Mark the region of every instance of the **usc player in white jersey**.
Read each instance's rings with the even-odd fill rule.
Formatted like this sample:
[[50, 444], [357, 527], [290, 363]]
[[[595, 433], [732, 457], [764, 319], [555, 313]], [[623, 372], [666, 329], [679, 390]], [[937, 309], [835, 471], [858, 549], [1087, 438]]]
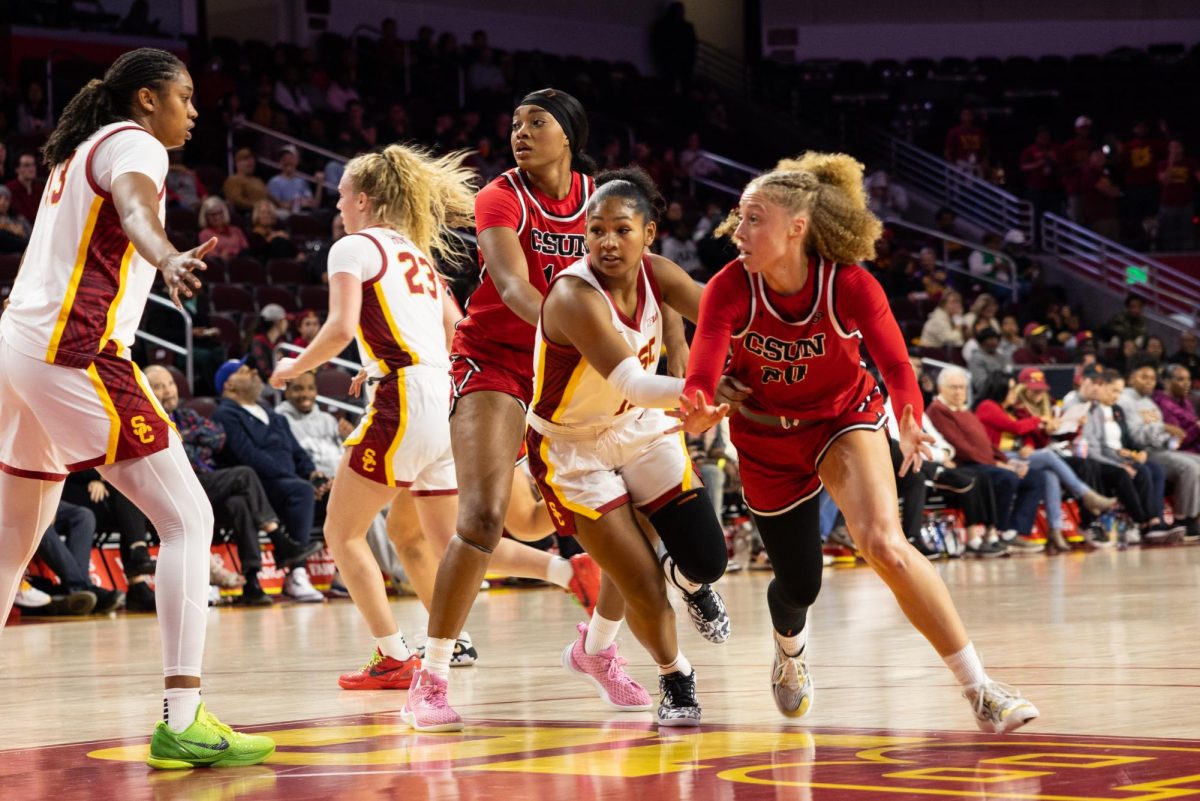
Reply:
[[270, 738], [234, 733], [203, 708], [199, 689], [207, 610], [208, 559], [213, 525], [212, 509], [191, 468], [181, 442], [129, 353], [157, 269], [176, 303], [200, 286], [192, 271], [205, 268], [200, 258], [215, 245], [215, 239], [182, 254], [170, 244], [163, 227], [167, 148], [183, 147], [197, 114], [191, 102], [193, 83], [182, 61], [166, 51], [146, 48], [125, 53], [70, 101], [42, 152], [52, 171], [0, 332], [0, 615], [7, 616], [22, 574], [43, 531], [54, 517], [66, 473], [94, 467], [148, 516], [162, 540], [157, 577], [157, 607], [165, 674], [164, 718], [152, 736], [148, 764], [161, 769], [258, 764], [275, 750]]

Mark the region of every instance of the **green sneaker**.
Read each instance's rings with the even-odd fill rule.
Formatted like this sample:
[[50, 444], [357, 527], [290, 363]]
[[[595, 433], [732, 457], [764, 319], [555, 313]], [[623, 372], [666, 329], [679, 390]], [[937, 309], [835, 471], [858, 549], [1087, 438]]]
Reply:
[[207, 711], [201, 702], [191, 726], [180, 733], [173, 732], [163, 720], [157, 724], [151, 742], [147, 765], [160, 770], [187, 769], [198, 767], [230, 767], [255, 765], [264, 761], [274, 752], [275, 743], [268, 737], [235, 732]]

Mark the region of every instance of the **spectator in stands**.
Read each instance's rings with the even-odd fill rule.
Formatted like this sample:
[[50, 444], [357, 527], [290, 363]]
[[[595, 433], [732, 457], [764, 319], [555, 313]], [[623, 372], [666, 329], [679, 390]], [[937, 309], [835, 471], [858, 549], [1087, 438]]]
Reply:
[[1033, 208], [1035, 220], [1039, 220], [1044, 212], [1060, 213], [1062, 202], [1063, 184], [1059, 161], [1060, 156], [1058, 146], [1053, 143], [1049, 129], [1040, 125], [1036, 130], [1034, 142], [1025, 148], [1020, 157], [1020, 169], [1023, 175], [1028, 196]]
[[697, 468], [714, 508], [719, 516], [724, 508], [725, 472], [723, 464], [726, 454], [726, 446], [723, 425], [715, 425], [705, 433], [698, 435], [685, 435], [687, 448], [694, 464]]
[[1030, 322], [1025, 327], [1023, 331], [1024, 347], [1017, 350], [1012, 357], [1015, 365], [1037, 365], [1065, 363], [1069, 360], [1064, 351], [1060, 348], [1049, 345], [1050, 327], [1044, 323]]
[[688, 178], [697, 179], [705, 178], [716, 174], [720, 169], [717, 164], [707, 157], [702, 149], [700, 135], [696, 132], [692, 132], [687, 138], [685, 148], [679, 153], [679, 168], [682, 175]]
[[[932, 401], [936, 393], [936, 386], [933, 377], [925, 370], [922, 357], [914, 349], [910, 349], [909, 356], [910, 365], [914, 371], [924, 404], [926, 408]], [[932, 430], [926, 432], [934, 435]]]
[[288, 115], [293, 120], [293, 124], [299, 120], [311, 116], [313, 110], [305, 94], [301, 89], [299, 69], [295, 66], [289, 65], [284, 69], [282, 78], [276, 81], [274, 88], [273, 97], [274, 104]]
[[90, 592], [96, 597], [96, 603], [90, 611], [99, 614], [106, 614], [115, 610], [124, 602], [125, 596], [123, 592], [102, 588], [91, 581], [91, 556], [96, 531], [95, 518], [88, 509], [60, 501], [54, 522], [44, 534], [35, 553], [59, 579], [62, 586], [53, 589], [40, 582], [34, 582], [41, 590], [61, 593]]
[[[225, 446], [218, 455], [220, 465], [229, 466], [246, 465], [254, 470], [291, 539], [303, 548], [311, 542], [316, 499], [328, 493], [329, 478], [316, 469], [307, 453], [295, 439], [286, 420], [258, 401], [264, 386], [258, 372], [249, 366], [244, 359], [227, 361], [216, 373], [215, 385], [222, 398], [212, 420], [221, 425], [226, 435]], [[324, 596], [311, 586], [305, 566], [298, 564], [289, 571], [283, 592], [294, 599], [309, 602], [323, 602]]]
[[964, 107], [960, 112], [960, 120], [958, 125], [950, 130], [946, 137], [944, 154], [946, 161], [978, 176], [984, 175], [987, 168], [989, 144], [986, 132], [976, 124], [974, 110]]
[[252, 149], [243, 147], [235, 152], [235, 172], [226, 179], [223, 186], [224, 196], [238, 212], [245, 213], [251, 212], [259, 202], [269, 198], [265, 183], [255, 175], [256, 159]]
[[966, 331], [961, 294], [953, 290], [943, 292], [937, 306], [929, 315], [920, 333], [920, 342], [923, 347], [960, 347], [965, 343]]
[[968, 257], [966, 246], [952, 239], [962, 238], [964, 232], [959, 229], [957, 212], [948, 207], [940, 207], [935, 214], [935, 228], [947, 239], [932, 239], [930, 244], [943, 250], [946, 266], [952, 266], [963, 267]]
[[165, 182], [168, 204], [190, 211], [196, 211], [208, 193], [196, 173], [183, 162], [183, 150], [177, 149], [169, 152], [169, 167]]
[[304, 309], [294, 315], [296, 334], [291, 343], [297, 347], [306, 348], [312, 341], [321, 328], [322, 322], [319, 314], [311, 309]]
[[1166, 161], [1160, 162], [1158, 177], [1161, 187], [1160, 204], [1158, 218], [1158, 244], [1161, 251], [1190, 250], [1194, 243], [1194, 226], [1193, 221], [1197, 183], [1200, 182], [1200, 167], [1195, 160], [1186, 155], [1184, 144], [1181, 140], [1173, 137], [1168, 146]]
[[[1052, 448], [1038, 445], [1057, 430], [1059, 423], [1056, 418], [1018, 417], [1014, 414], [1023, 387], [1045, 391], [1049, 389], [1042, 372], [1035, 368], [1025, 368], [1019, 375], [1020, 385], [1006, 374], [994, 373], [987, 378], [974, 412], [987, 432], [992, 445], [1011, 459], [1026, 462], [1031, 472], [1042, 472], [1041, 498], [1045, 511], [1049, 530], [1047, 534], [1048, 547], [1054, 551], [1069, 552], [1070, 547], [1062, 533], [1063, 527], [1062, 501], [1064, 488], [1094, 515], [1113, 508], [1117, 500], [1102, 496], [1090, 488]], [[1040, 432], [1046, 436], [1033, 437]]]
[[990, 232], [983, 235], [982, 244], [986, 250], [975, 250], [968, 256], [967, 268], [972, 276], [982, 278], [995, 279], [1002, 261], [998, 255], [1002, 247], [1002, 237], [995, 233]]
[[0, 253], [22, 253], [27, 245], [31, 227], [28, 221], [23, 217], [11, 213], [12, 191], [6, 186], [0, 185]]
[[250, 246], [248, 240], [242, 229], [232, 225], [228, 207], [223, 199], [214, 195], [205, 198], [200, 208], [199, 215], [200, 232], [198, 241], [202, 243], [211, 238], [217, 238], [217, 244], [210, 253], [228, 262]]
[[[326, 103], [330, 111], [336, 114], [341, 114], [345, 112], [348, 104], [353, 101], [362, 101], [356, 88], [354, 79], [356, 75], [352, 69], [347, 68], [344, 72], [335, 75], [330, 82], [326, 92]], [[400, 104], [392, 104], [394, 108]]]
[[289, 328], [288, 314], [280, 304], [269, 303], [261, 309], [255, 333], [249, 345], [249, 353], [253, 360], [253, 364], [259, 376], [265, 381], [274, 369], [275, 357], [274, 351], [275, 345], [281, 341], [285, 341]]
[[902, 216], [909, 206], [909, 199], [904, 188], [892, 182], [888, 173], [883, 170], [877, 170], [867, 177], [864, 183], [869, 195], [868, 206], [873, 213], [882, 218], [892, 215]]
[[1083, 213], [1083, 223], [1101, 236], [1114, 241], [1120, 239], [1119, 200], [1122, 193], [1116, 182], [1106, 154], [1103, 150], [1094, 150], [1080, 173], [1080, 191], [1082, 195]]
[[9, 154], [8, 149], [4, 142], [0, 139], [0, 185], [5, 184], [9, 179], [9, 165], [8, 160]]
[[1165, 422], [1161, 411], [1153, 399], [1158, 376], [1156, 366], [1143, 359], [1134, 363], [1128, 375], [1128, 385], [1118, 399], [1133, 450], [1146, 451], [1150, 462], [1161, 467], [1174, 488], [1173, 507], [1176, 520], [1185, 523], [1189, 539], [1200, 535], [1200, 455], [1178, 449], [1187, 434], [1183, 429]]
[[975, 334], [974, 342], [978, 344], [965, 359], [971, 378], [972, 392], [977, 395], [983, 391], [990, 375], [997, 374], [1009, 375], [1013, 367], [1012, 361], [999, 352], [1000, 334], [992, 327], [986, 327]]
[[1015, 363], [1015, 353], [1025, 347], [1025, 342], [1021, 335], [1021, 330], [1018, 317], [1012, 313], [1003, 315], [1000, 325], [1001, 340], [998, 347], [998, 351], [1006, 356], [1010, 361]]
[[1164, 372], [1164, 389], [1155, 392], [1154, 399], [1162, 413], [1164, 422], [1178, 430], [1180, 439], [1179, 449], [1186, 452], [1200, 453], [1200, 420], [1191, 399], [1192, 380], [1190, 371], [1182, 365], [1173, 364], [1167, 366]]
[[1000, 324], [996, 316], [999, 311], [999, 303], [992, 294], [986, 292], [979, 294], [964, 317], [964, 324], [973, 331], [977, 322], [982, 321], [988, 326], [998, 331]]
[[476, 60], [467, 67], [465, 79], [467, 90], [471, 95], [476, 96], [483, 94], [503, 94], [509, 90], [503, 71], [497, 63], [494, 51], [489, 47], [484, 47], [479, 52]]
[[254, 606], [271, 605], [271, 599], [262, 590], [258, 575], [262, 568], [260, 534], [265, 532], [272, 541], [276, 565], [285, 570], [303, 563], [323, 546], [315, 540], [302, 544], [285, 535], [257, 474], [248, 466], [217, 467], [217, 457], [225, 446], [225, 431], [219, 424], [206, 419], [192, 409], [179, 405], [178, 390], [170, 371], [153, 364], [145, 370], [145, 375], [153, 391], [179, 432], [192, 467], [214, 510], [218, 526], [232, 528], [243, 577], [242, 594], [235, 603]]
[[278, 213], [272, 201], [268, 199], [256, 203], [252, 212], [250, 236], [248, 238], [253, 255], [261, 260], [273, 258], [294, 258], [299, 254], [298, 247], [291, 241], [289, 233], [281, 228], [278, 223]]
[[278, 159], [280, 166], [280, 172], [271, 178], [266, 185], [268, 194], [278, 209], [293, 213], [320, 206], [323, 190], [323, 173], [317, 172], [314, 177], [316, 188], [315, 193], [310, 187], [309, 181], [298, 174], [297, 169], [299, 162], [299, 150], [293, 145], [287, 144], [280, 148]]
[[1162, 338], [1156, 335], [1149, 335], [1144, 340], [1142, 351], [1148, 358], [1153, 359], [1157, 365], [1161, 365], [1165, 363], [1166, 353], [1165, 343]]
[[1100, 329], [1101, 337], [1108, 340], [1117, 339], [1122, 341], [1130, 339], [1139, 340], [1148, 335], [1146, 321], [1144, 317], [1145, 299], [1136, 293], [1128, 293], [1124, 300], [1124, 311], [1114, 316]]
[[1092, 121], [1089, 117], [1080, 115], [1075, 121], [1075, 136], [1063, 144], [1060, 154], [1060, 162], [1067, 199], [1067, 215], [1072, 221], [1082, 224], [1084, 220], [1083, 195], [1083, 172], [1095, 148], [1092, 138]]
[[1194, 331], [1188, 330], [1180, 334], [1179, 343], [1179, 349], [1169, 357], [1168, 362], [1181, 365], [1187, 368], [1190, 374], [1195, 374], [1200, 367], [1200, 353], [1198, 349], [1200, 341]]
[[[938, 395], [926, 411], [931, 423], [955, 450], [955, 462], [959, 469], [972, 475], [985, 475], [991, 483], [995, 499], [996, 527], [1003, 541], [1016, 545], [1014, 537], [1031, 533], [1036, 515], [1037, 499], [1041, 498], [1045, 471], [1031, 471], [1026, 463], [1010, 459], [993, 446], [984, 426], [967, 405], [968, 373], [964, 369], [954, 366], [943, 367], [937, 378]], [[967, 545], [966, 554], [978, 557], [1001, 556], [1008, 549], [997, 540]]]
[[691, 237], [686, 222], [679, 220], [670, 225], [666, 235], [662, 241], [662, 256], [680, 265], [689, 275], [698, 276], [704, 268], [698, 256], [698, 247]]
[[1130, 436], [1122, 409], [1117, 402], [1125, 387], [1123, 378], [1117, 370], [1105, 369], [1102, 373], [1096, 402], [1090, 406], [1084, 421], [1082, 436], [1088, 444], [1088, 458], [1119, 468], [1123, 474], [1115, 488], [1127, 515], [1140, 527], [1143, 542], [1154, 543], [1176, 541], [1185, 533], [1185, 527], [1167, 525], [1163, 520], [1165, 484], [1165, 473], [1162, 467], [1148, 460], [1148, 452], [1137, 449]]
[[1147, 221], [1156, 218], [1161, 191], [1158, 176], [1158, 166], [1166, 157], [1166, 144], [1162, 138], [1152, 135], [1147, 122], [1139, 120], [1132, 128], [1132, 138], [1121, 144], [1120, 157], [1122, 180], [1125, 196], [1122, 217], [1126, 224], [1126, 230], [1141, 235]]
[[11, 207], [13, 213], [22, 217], [32, 226], [35, 222], [45, 183], [37, 177], [37, 156], [32, 152], [24, 152], [18, 158], [15, 178], [5, 185], [12, 192]]
[[48, 135], [54, 126], [53, 119], [53, 111], [50, 107], [42, 83], [32, 80], [27, 86], [26, 92], [17, 108], [17, 131], [24, 137], [35, 137]]

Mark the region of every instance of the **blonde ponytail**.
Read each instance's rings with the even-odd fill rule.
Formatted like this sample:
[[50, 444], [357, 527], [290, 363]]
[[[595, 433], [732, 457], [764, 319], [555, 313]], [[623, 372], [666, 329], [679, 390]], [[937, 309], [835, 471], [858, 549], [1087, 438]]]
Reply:
[[354, 157], [345, 168], [355, 191], [365, 193], [371, 202], [374, 215], [380, 223], [408, 237], [419, 249], [441, 261], [457, 263], [466, 257], [467, 251], [461, 240], [451, 230], [457, 228], [468, 228], [474, 226], [474, 203], [476, 174], [462, 164], [470, 152], [458, 151], [436, 158], [428, 150], [416, 146], [392, 144], [379, 153], [369, 153]]
[[[882, 233], [882, 223], [867, 207], [867, 198], [863, 183], [864, 165], [846, 154], [808, 152], [797, 158], [780, 160], [772, 170], [753, 179], [746, 189], [758, 190], [793, 214], [804, 214], [808, 219], [806, 245], [808, 250], [836, 263], [850, 264], [873, 257], [876, 243]], [[731, 215], [717, 230], [718, 235], [731, 235], [737, 224], [736, 215]]]

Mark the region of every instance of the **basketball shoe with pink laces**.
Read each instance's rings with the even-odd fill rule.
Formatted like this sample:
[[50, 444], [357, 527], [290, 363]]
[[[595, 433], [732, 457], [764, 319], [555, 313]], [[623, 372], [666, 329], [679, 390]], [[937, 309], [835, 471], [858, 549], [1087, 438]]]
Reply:
[[586, 623], [578, 623], [577, 628], [580, 637], [565, 648], [562, 655], [562, 662], [564, 669], [589, 681], [598, 689], [601, 697], [609, 706], [621, 711], [644, 711], [652, 708], [652, 699], [648, 692], [628, 675], [624, 668], [628, 661], [617, 655], [617, 644], [613, 643], [598, 654], [590, 655], [584, 650], [588, 627]]
[[461, 731], [464, 726], [462, 719], [450, 706], [447, 699], [447, 681], [424, 670], [420, 670], [414, 675], [407, 699], [401, 711], [402, 720], [416, 730], [422, 732], [438, 732]]

